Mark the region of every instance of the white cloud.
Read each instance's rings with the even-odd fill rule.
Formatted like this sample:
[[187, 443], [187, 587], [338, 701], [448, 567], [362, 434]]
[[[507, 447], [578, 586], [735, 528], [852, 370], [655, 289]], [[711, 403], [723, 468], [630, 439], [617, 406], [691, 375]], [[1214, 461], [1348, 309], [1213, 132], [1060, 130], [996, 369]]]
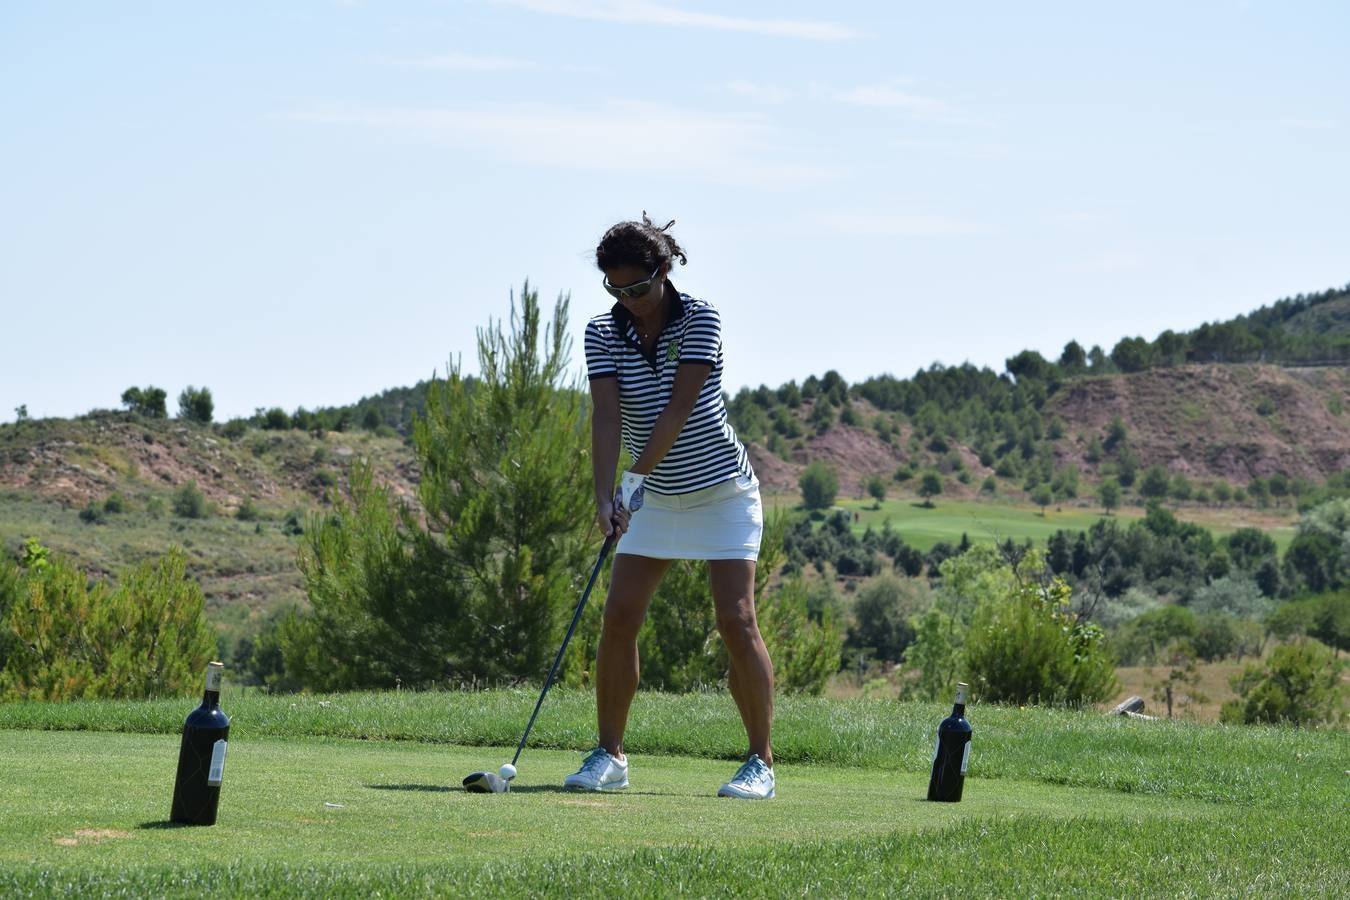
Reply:
[[912, 93], [901, 89], [892, 84], [862, 85], [838, 94], [837, 99], [847, 104], [862, 107], [902, 110], [919, 116], [945, 116], [951, 113], [950, 107], [941, 100]]
[[506, 57], [477, 55], [453, 52], [436, 56], [413, 59], [392, 60], [392, 64], [414, 68], [449, 71], [495, 72], [530, 69], [538, 67], [534, 61]]
[[591, 20], [630, 24], [688, 27], [757, 34], [768, 36], [820, 41], [840, 41], [861, 37], [858, 32], [840, 24], [809, 20], [753, 19], [692, 11], [652, 0], [499, 0], [504, 3], [536, 12]]
[[1048, 217], [1048, 221], [1053, 224], [1077, 227], [1096, 226], [1107, 222], [1107, 217], [1100, 213], [1083, 210], [1071, 210], [1053, 214]]
[[980, 223], [942, 216], [917, 215], [867, 212], [837, 212], [827, 214], [820, 219], [820, 224], [828, 230], [856, 236], [885, 237], [945, 237], [978, 234], [989, 231], [988, 227]]
[[617, 102], [593, 108], [569, 108], [540, 104], [502, 104], [472, 107], [411, 108], [334, 105], [288, 114], [287, 119], [323, 125], [361, 127], [388, 132], [400, 132], [447, 145], [490, 152], [494, 158], [529, 164], [591, 170], [686, 176], [721, 183], [751, 184], [763, 188], [782, 188], [839, 177], [836, 170], [783, 158], [783, 136], [761, 118], [743, 115], [727, 116], [707, 114], [648, 103]]
[[737, 80], [728, 84], [727, 89], [734, 94], [758, 102], [773, 104], [780, 104], [785, 102], [793, 96], [788, 90], [774, 85], [765, 84], [742, 80]]

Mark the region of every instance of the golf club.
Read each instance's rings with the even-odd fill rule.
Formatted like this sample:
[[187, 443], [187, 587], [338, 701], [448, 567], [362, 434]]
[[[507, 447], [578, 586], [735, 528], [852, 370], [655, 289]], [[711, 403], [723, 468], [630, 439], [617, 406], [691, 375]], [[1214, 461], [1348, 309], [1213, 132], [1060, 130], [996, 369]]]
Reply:
[[588, 582], [581, 596], [568, 629], [549, 672], [528, 723], [521, 738], [511, 762], [502, 766], [498, 773], [482, 771], [472, 773], [463, 779], [464, 790], [477, 793], [505, 793], [509, 791], [511, 781], [516, 775], [516, 765], [545, 697], [553, 681], [562, 658], [581, 616], [602, 565], [614, 542], [616, 535], [612, 534], [606, 537]]

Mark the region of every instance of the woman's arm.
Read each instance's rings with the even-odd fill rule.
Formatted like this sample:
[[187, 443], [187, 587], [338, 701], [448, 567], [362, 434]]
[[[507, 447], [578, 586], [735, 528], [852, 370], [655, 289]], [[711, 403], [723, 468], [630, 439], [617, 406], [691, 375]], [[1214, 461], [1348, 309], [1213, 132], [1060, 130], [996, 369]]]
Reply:
[[649, 439], [637, 461], [632, 466], [630, 471], [647, 476], [660, 462], [676, 441], [696, 404], [701, 390], [712, 370], [712, 364], [701, 362], [687, 362], [679, 365], [674, 379], [671, 400], [658, 416]]
[[617, 378], [603, 377], [590, 380], [592, 403], [592, 447], [593, 475], [597, 512], [597, 522], [604, 534], [609, 537], [617, 525], [620, 534], [627, 531], [628, 513], [614, 510], [613, 502], [615, 473], [618, 464], [621, 429], [621, 418]]
[[589, 381], [593, 406], [592, 415], [592, 452], [595, 495], [597, 502], [613, 500], [614, 482], [620, 452], [621, 418], [617, 378], [599, 378]]

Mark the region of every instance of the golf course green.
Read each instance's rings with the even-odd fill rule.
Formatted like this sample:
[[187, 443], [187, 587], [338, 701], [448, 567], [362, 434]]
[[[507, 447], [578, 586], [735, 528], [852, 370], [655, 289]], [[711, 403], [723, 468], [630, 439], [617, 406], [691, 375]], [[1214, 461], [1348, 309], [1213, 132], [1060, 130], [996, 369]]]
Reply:
[[458, 787], [463, 775], [510, 760], [511, 734], [529, 712], [529, 690], [504, 691], [278, 697], [226, 695], [234, 720], [218, 824], [209, 828], [176, 827], [167, 822], [180, 719], [190, 701], [5, 704], [0, 715], [0, 893], [7, 895], [237, 895], [440, 896], [921, 894], [1300, 895], [1335, 894], [1350, 873], [1342, 840], [1350, 824], [1344, 801], [1350, 758], [1344, 732], [1207, 726], [1121, 720], [1087, 712], [973, 706], [975, 737], [964, 799], [958, 805], [924, 801], [933, 728], [946, 710], [930, 704], [781, 697], [778, 721], [778, 799], [757, 804], [715, 798], [716, 787], [733, 772], [741, 737], [730, 698], [722, 694], [638, 695], [629, 742], [632, 787], [621, 794], [568, 794], [557, 787], [589, 743], [591, 706], [586, 692], [560, 690], [540, 719], [509, 795], [470, 795]]

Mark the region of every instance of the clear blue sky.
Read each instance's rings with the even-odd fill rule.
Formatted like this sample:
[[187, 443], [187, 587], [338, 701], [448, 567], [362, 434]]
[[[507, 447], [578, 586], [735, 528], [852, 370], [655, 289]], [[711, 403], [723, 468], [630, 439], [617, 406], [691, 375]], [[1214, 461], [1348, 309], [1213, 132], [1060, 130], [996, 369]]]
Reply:
[[1339, 2], [935, 3], [676, 0], [451, 0], [443, 2], [6, 2], [0, 21], [0, 421], [23, 403], [35, 418], [116, 406], [126, 386], [156, 384], [175, 396], [188, 383], [213, 389], [218, 421], [264, 406], [331, 406], [427, 377], [457, 354], [474, 370], [474, 328], [508, 312], [509, 292], [527, 277], [548, 298], [570, 291], [577, 368], [583, 320], [610, 305], [589, 255], [607, 224], [648, 211], [661, 222], [673, 217], [691, 259], [675, 283], [723, 310], [730, 390], [837, 370], [849, 380], [967, 361], [996, 368], [1023, 347], [1055, 356], [1071, 337], [1088, 346], [1234, 316], [1281, 297], [1350, 282], [1350, 6]]

